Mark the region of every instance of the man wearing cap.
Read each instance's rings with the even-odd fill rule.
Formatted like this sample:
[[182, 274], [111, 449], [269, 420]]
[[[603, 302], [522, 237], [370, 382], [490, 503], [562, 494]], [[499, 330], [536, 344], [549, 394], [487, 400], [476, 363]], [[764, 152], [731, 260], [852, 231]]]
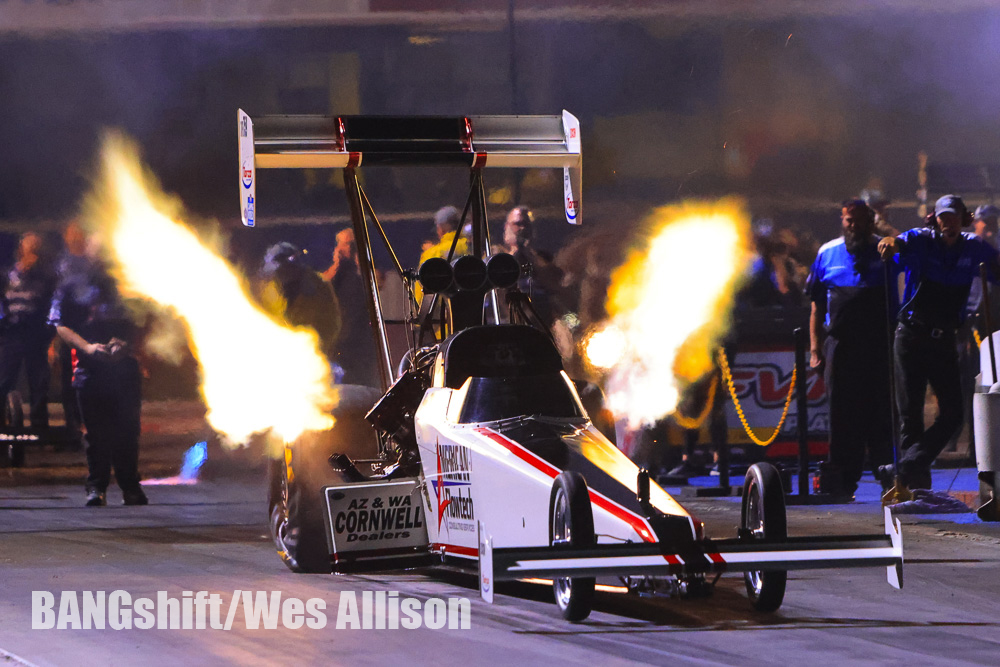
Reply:
[[261, 303], [268, 313], [294, 327], [307, 327], [316, 331], [320, 349], [326, 357], [334, 374], [342, 324], [340, 304], [332, 285], [324, 280], [321, 275], [306, 264], [303, 250], [291, 243], [281, 242], [272, 246], [266, 251], [260, 275], [261, 281], [259, 296]]
[[[883, 479], [899, 475], [902, 483], [910, 488], [930, 488], [932, 463], [962, 422], [963, 416], [959, 361], [956, 346], [956, 331], [964, 320], [970, 288], [982, 262], [986, 264], [995, 282], [1000, 272], [997, 250], [982, 239], [960, 229], [972, 223], [972, 216], [959, 196], [947, 195], [938, 199], [927, 227], [912, 229], [894, 238], [888, 236], [879, 242], [878, 249], [885, 261], [895, 256], [906, 274], [904, 297], [895, 338], [895, 365], [897, 377], [897, 404], [900, 411], [902, 452], [898, 470], [883, 465], [880, 470]], [[924, 398], [928, 382], [937, 397], [939, 413], [933, 425], [925, 431], [923, 421]]]
[[829, 459], [821, 465], [820, 492], [847, 498], [853, 496], [863, 472], [866, 446], [873, 469], [892, 462], [892, 421], [891, 417], [887, 312], [898, 309], [898, 293], [895, 287], [896, 270], [889, 271], [891, 290], [886, 289], [886, 271], [875, 247], [880, 238], [874, 234], [875, 212], [860, 199], [843, 202], [841, 210], [842, 236], [821, 246], [805, 287], [812, 304], [810, 322], [810, 364], [814, 369], [825, 365], [824, 378], [829, 400]]

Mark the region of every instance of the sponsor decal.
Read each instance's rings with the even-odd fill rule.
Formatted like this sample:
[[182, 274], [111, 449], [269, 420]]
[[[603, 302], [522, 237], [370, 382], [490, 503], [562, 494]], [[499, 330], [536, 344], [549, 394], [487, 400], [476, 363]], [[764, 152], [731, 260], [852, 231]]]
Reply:
[[241, 167], [241, 180], [244, 188], [249, 189], [253, 184], [253, 158], [248, 156], [244, 161]]
[[425, 545], [427, 541], [424, 510], [415, 491], [415, 482], [403, 482], [396, 484], [369, 484], [327, 488], [327, 495], [330, 511], [331, 532], [335, 552], [387, 549]]
[[255, 208], [254, 196], [249, 196], [246, 201], [246, 205], [244, 212], [245, 225], [250, 227], [254, 226]]
[[564, 181], [565, 213], [568, 221], [572, 221], [576, 219], [579, 200], [573, 198], [573, 191], [571, 181], [570, 171], [567, 167], [564, 171]]
[[[475, 514], [471, 491], [471, 462], [469, 449], [464, 446], [436, 441], [437, 475], [432, 481], [438, 512], [438, 527], [439, 533], [445, 517], [464, 521], [475, 521]], [[452, 523], [443, 523], [450, 530]]]

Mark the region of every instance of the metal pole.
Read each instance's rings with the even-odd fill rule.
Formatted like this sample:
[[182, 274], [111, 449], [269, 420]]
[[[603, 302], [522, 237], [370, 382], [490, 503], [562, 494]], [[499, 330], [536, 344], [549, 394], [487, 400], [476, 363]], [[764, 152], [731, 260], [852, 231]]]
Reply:
[[[482, 178], [482, 170], [473, 170], [471, 176], [471, 184], [472, 188], [475, 193], [471, 208], [472, 214], [472, 254], [480, 258], [484, 258], [483, 249], [483, 235], [482, 231], [485, 217], [485, 212], [483, 204], [484, 200], [484, 186]], [[461, 234], [462, 230], [460, 228], [457, 233]]]
[[807, 337], [805, 328], [799, 327], [794, 330], [795, 358], [795, 369], [797, 381], [797, 426], [799, 450], [798, 455], [799, 475], [798, 473], [799, 496], [803, 497], [809, 495], [809, 469], [808, 432], [808, 411], [807, 400], [808, 384], [806, 375], [807, 367], [805, 354]]
[[[486, 205], [485, 184], [482, 170], [479, 170], [478, 180], [479, 186], [479, 206], [481, 210], [482, 222], [483, 252], [480, 256], [487, 261], [492, 254], [491, 241]], [[500, 324], [500, 319], [498, 303], [498, 293], [496, 289], [492, 289], [487, 293], [490, 299], [492, 311], [494, 319], [494, 323]]]
[[[728, 490], [731, 484], [730, 477], [730, 455], [728, 442], [718, 444], [718, 456], [719, 486]], [[712, 419], [711, 413], [708, 419]]]
[[377, 280], [374, 271], [371, 245], [365, 218], [360, 186], [355, 168], [344, 168], [345, 188], [349, 203], [358, 252], [359, 267], [363, 276], [367, 299], [370, 319], [378, 355], [378, 362], [382, 390], [386, 391], [392, 382], [391, 359], [386, 331], [381, 308]]

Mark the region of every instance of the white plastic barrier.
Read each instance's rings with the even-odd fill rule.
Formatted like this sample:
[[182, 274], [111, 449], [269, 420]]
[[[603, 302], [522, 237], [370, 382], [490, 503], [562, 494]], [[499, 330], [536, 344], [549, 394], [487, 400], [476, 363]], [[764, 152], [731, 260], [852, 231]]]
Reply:
[[[989, 343], [988, 339], [983, 339], [980, 348], [980, 363], [981, 373], [977, 380], [978, 385], [988, 388], [994, 384], [993, 376], [990, 369], [990, 356]], [[997, 373], [996, 377], [1000, 380], [1000, 331], [996, 331], [992, 336], [997, 359], [996, 369]]]
[[[993, 374], [990, 367], [991, 359], [988, 340], [984, 340], [980, 346], [981, 373], [977, 381], [977, 390], [973, 397], [973, 427], [975, 440], [976, 458], [980, 482], [980, 500], [981, 506], [978, 513], [982, 520], [1000, 520], [1000, 511], [998, 507], [997, 491], [1000, 484], [1000, 382], [993, 383]], [[995, 332], [993, 336], [995, 356], [1000, 357], [1000, 332]], [[1000, 378], [1000, 364], [998, 364], [996, 377]]]

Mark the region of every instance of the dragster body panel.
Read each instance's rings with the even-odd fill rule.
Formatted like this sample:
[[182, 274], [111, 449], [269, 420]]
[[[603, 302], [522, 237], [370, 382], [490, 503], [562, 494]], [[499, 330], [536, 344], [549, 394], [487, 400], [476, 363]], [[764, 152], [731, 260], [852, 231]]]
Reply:
[[552, 482], [564, 469], [579, 472], [586, 479], [590, 493], [598, 543], [657, 542], [665, 531], [673, 541], [689, 542], [695, 539], [693, 519], [668, 495], [656, 486], [655, 505], [664, 515], [653, 526], [644, 514], [634, 494], [638, 469], [586, 420], [549, 420], [527, 417], [484, 423], [456, 424], [451, 417], [458, 412], [453, 402], [461, 399], [460, 392], [445, 388], [430, 388], [415, 416], [417, 440], [428, 494], [428, 527], [430, 542], [450, 554], [474, 556], [478, 543], [475, 527], [478, 520], [489, 526], [495, 546], [545, 546], [549, 544], [549, 514]]

